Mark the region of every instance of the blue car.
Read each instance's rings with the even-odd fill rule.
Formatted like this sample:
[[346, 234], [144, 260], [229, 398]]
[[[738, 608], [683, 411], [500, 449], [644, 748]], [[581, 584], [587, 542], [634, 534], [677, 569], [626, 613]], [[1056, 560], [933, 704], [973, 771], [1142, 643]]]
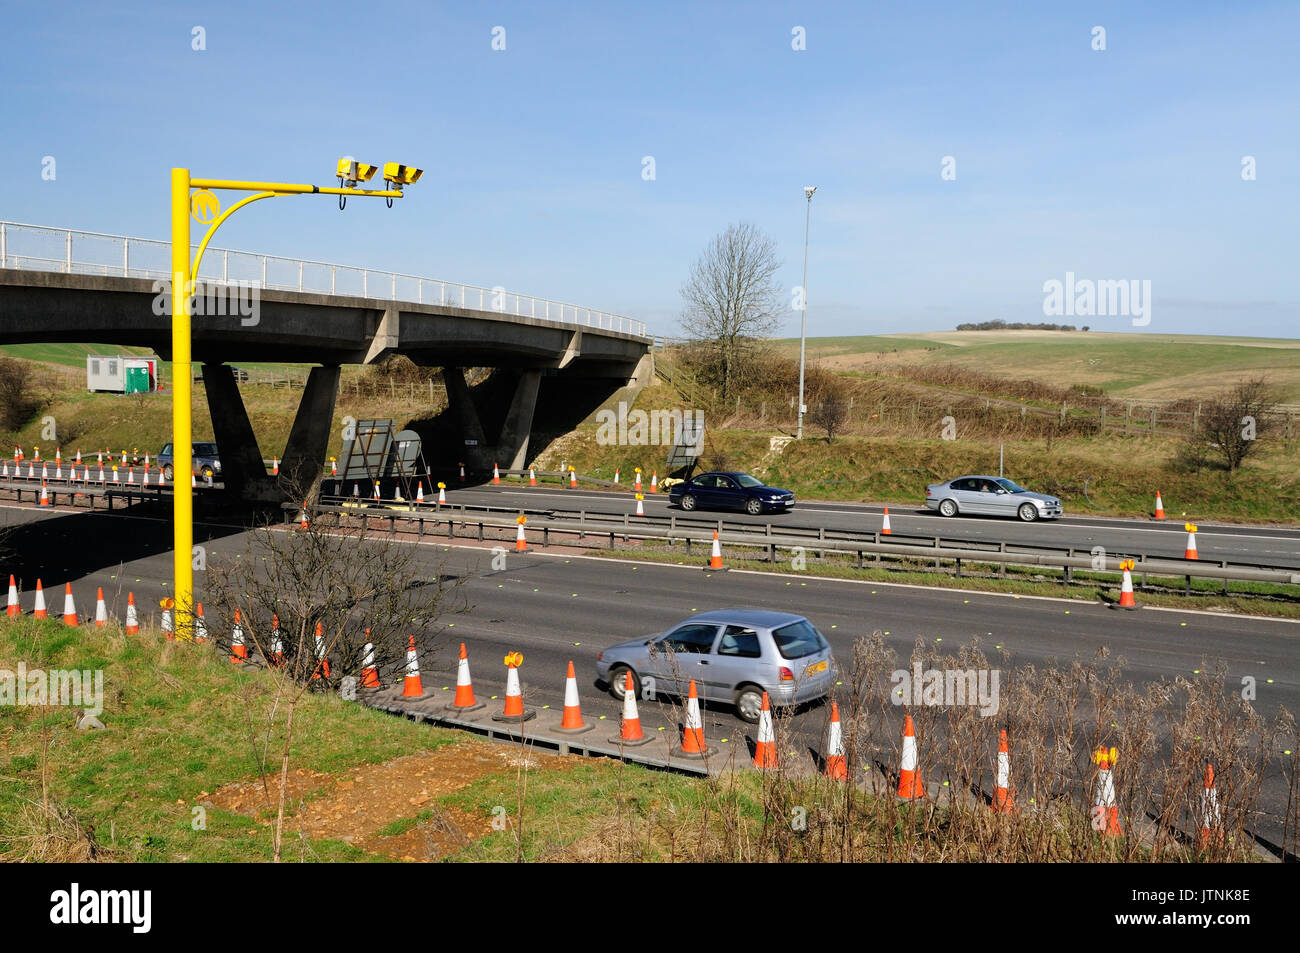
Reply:
[[707, 472], [673, 486], [669, 492], [670, 503], [690, 512], [698, 509], [727, 509], [742, 510], [752, 515], [758, 515], [765, 512], [787, 512], [795, 507], [795, 495], [791, 491], [768, 486], [749, 474], [738, 472]]

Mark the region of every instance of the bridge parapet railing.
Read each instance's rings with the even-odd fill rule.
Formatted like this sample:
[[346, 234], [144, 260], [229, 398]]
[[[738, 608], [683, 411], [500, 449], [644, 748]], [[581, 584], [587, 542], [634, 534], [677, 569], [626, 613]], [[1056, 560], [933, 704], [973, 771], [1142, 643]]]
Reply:
[[[509, 291], [502, 287], [487, 288], [444, 280], [338, 264], [210, 247], [205, 253], [198, 279], [215, 283], [239, 283], [263, 289], [339, 295], [461, 308], [615, 331], [643, 337], [647, 335], [645, 322], [610, 312]], [[0, 268], [163, 280], [170, 279], [170, 242], [18, 223], [0, 222]]]

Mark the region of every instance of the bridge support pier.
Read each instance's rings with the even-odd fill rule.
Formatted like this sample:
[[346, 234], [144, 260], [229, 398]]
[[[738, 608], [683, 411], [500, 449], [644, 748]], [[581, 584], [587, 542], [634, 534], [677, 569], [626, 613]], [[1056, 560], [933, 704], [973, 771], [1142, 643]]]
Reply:
[[337, 399], [341, 370], [339, 365], [311, 367], [301, 401], [284, 452], [280, 470], [279, 485], [284, 492], [297, 498], [315, 486], [322, 474]]
[[[222, 466], [221, 477], [229, 494], [253, 502], [279, 503], [283, 499], [274, 479], [267, 475], [265, 464], [231, 368], [227, 365], [204, 363], [202, 370], [208, 405]], [[186, 487], [185, 474], [176, 473], [175, 482]]]
[[465, 380], [462, 368], [449, 366], [442, 370], [450, 408], [456, 418], [463, 439], [474, 442], [463, 447], [464, 460], [472, 468], [481, 472], [488, 470], [495, 463], [516, 471], [526, 466], [531, 431], [542, 373], [541, 369], [523, 369], [519, 371], [513, 395], [498, 437], [494, 444], [488, 444], [480, 417]]

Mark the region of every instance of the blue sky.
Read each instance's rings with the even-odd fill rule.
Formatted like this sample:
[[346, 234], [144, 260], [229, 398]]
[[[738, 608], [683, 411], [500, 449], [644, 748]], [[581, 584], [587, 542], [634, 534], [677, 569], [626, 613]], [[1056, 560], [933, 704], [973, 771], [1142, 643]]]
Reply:
[[[682, 280], [709, 238], [735, 221], [752, 221], [777, 240], [787, 289], [801, 283], [806, 183], [815, 185], [808, 286], [810, 335], [945, 330], [965, 320], [1065, 320], [1102, 330], [1295, 336], [1300, 323], [1296, 231], [1300, 208], [1300, 74], [1295, 65], [1300, 7], [1293, 3], [738, 4], [670, 3], [300, 4], [224, 2], [50, 3], [7, 0], [0, 39], [1, 219], [166, 239], [168, 169], [187, 165], [199, 176], [328, 183], [338, 155], [419, 165], [427, 174], [394, 209], [355, 199], [342, 214], [328, 197], [277, 199], [244, 209], [223, 226], [215, 245], [382, 268], [547, 296], [646, 319], [655, 333], [676, 333]], [[1138, 329], [1124, 317], [1044, 318], [1044, 281], [1077, 278], [1151, 281], [1151, 323]], [[1255, 156], [1257, 180], [1242, 181], [1242, 156]], [[1092, 27], [1105, 27], [1106, 50], [1093, 51]], [[955, 158], [956, 180], [941, 179], [943, 156]], [[41, 179], [43, 157], [56, 158], [56, 179]], [[492, 50], [493, 27], [505, 27], [505, 51]], [[206, 50], [192, 50], [193, 27], [204, 27]], [[792, 50], [794, 27], [805, 28], [806, 50]], [[654, 156], [655, 180], [642, 179], [643, 157]], [[784, 324], [797, 335], [797, 311]]]

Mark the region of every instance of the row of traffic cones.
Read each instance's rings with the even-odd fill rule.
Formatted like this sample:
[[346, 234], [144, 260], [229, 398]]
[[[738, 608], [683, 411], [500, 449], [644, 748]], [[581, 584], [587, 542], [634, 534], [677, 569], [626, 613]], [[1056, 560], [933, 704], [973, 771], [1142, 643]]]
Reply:
[[[78, 626], [80, 622], [75, 603], [71, 582], [65, 583], [63, 620], [67, 626]], [[9, 580], [6, 610], [6, 617], [14, 618], [23, 615], [15, 575], [11, 574]], [[42, 581], [36, 580], [32, 617], [42, 619], [50, 617]], [[93, 624], [98, 627], [105, 627], [108, 622], [108, 613], [103, 588], [98, 586]], [[133, 592], [129, 592], [126, 616], [126, 630], [130, 635], [139, 631]]]

